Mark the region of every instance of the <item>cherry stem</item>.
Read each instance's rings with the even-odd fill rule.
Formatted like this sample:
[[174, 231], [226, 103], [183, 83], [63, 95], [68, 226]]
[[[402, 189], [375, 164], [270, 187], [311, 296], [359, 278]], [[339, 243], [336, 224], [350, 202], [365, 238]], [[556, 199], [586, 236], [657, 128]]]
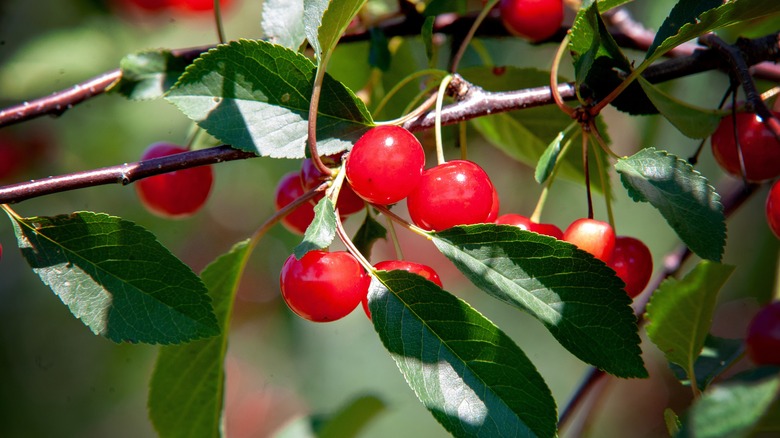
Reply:
[[558, 135], [562, 135], [561, 141], [565, 141], [557, 158], [551, 173], [548, 178], [541, 193], [531, 217], [529, 218], [532, 222], [541, 223], [541, 215], [547, 199], [548, 194], [557, 175], [557, 172], [564, 156], [568, 151], [572, 142], [571, 137], [566, 141], [566, 137], [575, 127], [579, 126], [578, 121], [573, 121]]
[[221, 13], [220, 0], [214, 0], [213, 5], [214, 13], [214, 17], [216, 25], [217, 34], [220, 44], [225, 44], [226, 40], [222, 18]]
[[545, 184], [540, 195], [535, 208], [532, 214], [529, 219], [532, 222], [537, 223], [541, 223], [541, 215], [548, 196], [550, 184]]
[[588, 123], [589, 131], [593, 136], [597, 143], [606, 154], [616, 160], [619, 160], [621, 157], [611, 150], [611, 149], [601, 135], [595, 122], [595, 119], [591, 118]]
[[427, 239], [432, 241], [432, 237], [429, 232], [410, 223], [394, 213], [386, 207], [379, 205], [373, 204], [371, 205], [388, 218], [391, 219], [406, 229]]
[[394, 247], [396, 258], [400, 260], [404, 260], [403, 252], [399, 242], [395, 228], [394, 223], [390, 218], [386, 216], [385, 219], [387, 223], [388, 230], [389, 230], [392, 242]]
[[[427, 111], [435, 104], [437, 96], [436, 94], [431, 94], [427, 99], [416, 108], [412, 110], [406, 111], [405, 115], [396, 119], [381, 122], [377, 122], [374, 124], [378, 126], [383, 125], [397, 125], [399, 126], [404, 125], [410, 121], [417, 119]], [[426, 94], [431, 90], [422, 91], [419, 96]]]
[[588, 210], [588, 219], [593, 219], [594, 215], [593, 210], [592, 195], [590, 185], [590, 177], [589, 166], [588, 151], [589, 135], [584, 126], [583, 125], [582, 140], [582, 160], [584, 168], [585, 184], [587, 198]]
[[[378, 115], [388, 103], [392, 97], [393, 97], [405, 86], [414, 80], [424, 76], [430, 76], [442, 78], [448, 75], [444, 71], [436, 69], [427, 69], [425, 70], [417, 71], [405, 77], [391, 88], [377, 105], [373, 111], [373, 115]], [[386, 124], [391, 124], [398, 125], [398, 119], [386, 122], [376, 122], [377, 125]]]
[[316, 168], [324, 175], [333, 175], [333, 170], [327, 167], [322, 161], [317, 150], [316, 127], [318, 112], [318, 106], [321, 94], [322, 86], [327, 65], [331, 52], [329, 51], [321, 56], [314, 81], [308, 115], [308, 142], [311, 159]]
[[472, 24], [468, 32], [465, 36], [452, 60], [450, 71], [453, 73], [457, 71], [460, 62], [466, 50], [474, 36], [476, 31], [499, 0], [489, 0], [484, 6]]
[[[600, 181], [604, 197], [608, 221], [616, 234], [617, 232], [612, 206], [611, 199], [607, 185], [608, 183], [606, 179], [606, 169], [604, 168], [604, 164], [599, 153], [594, 153]], [[591, 131], [595, 134], [596, 131]]]
[[441, 82], [436, 96], [435, 125], [435, 135], [437, 159], [437, 164], [443, 164], [445, 161], [443, 151], [443, 146], [441, 130], [441, 110], [443, 103], [443, 99], [448, 87], [453, 79], [453, 75], [447, 75]]
[[6, 204], [0, 204], [0, 208], [1, 208], [9, 215], [13, 218], [18, 221], [22, 219], [22, 217], [15, 212], [11, 207], [10, 205]]
[[569, 34], [567, 34], [563, 39], [556, 52], [553, 62], [550, 74], [550, 88], [554, 102], [562, 111], [574, 119], [576, 111], [572, 108], [565, 104], [558, 88], [559, 87], [558, 80], [558, 72], [561, 61], [569, 42]]
[[363, 267], [369, 273], [374, 271], [373, 266], [357, 248], [344, 229], [342, 221], [337, 210], [336, 219], [336, 230], [337, 234], [347, 249], [357, 260]]

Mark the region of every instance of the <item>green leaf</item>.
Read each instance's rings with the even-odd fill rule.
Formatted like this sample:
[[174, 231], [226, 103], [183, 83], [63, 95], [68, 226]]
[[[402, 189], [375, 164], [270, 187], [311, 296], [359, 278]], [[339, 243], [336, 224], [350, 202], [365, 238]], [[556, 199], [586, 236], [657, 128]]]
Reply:
[[[704, 342], [704, 346], [701, 353], [696, 359], [694, 363], [694, 372], [697, 380], [696, 385], [702, 392], [722, 373], [728, 369], [737, 361], [741, 359], [744, 352], [744, 344], [742, 340], [721, 338], [708, 334]], [[678, 380], [685, 384], [690, 384], [687, 374], [687, 370], [675, 364], [670, 364], [671, 368]]]
[[117, 92], [126, 97], [133, 100], [145, 100], [159, 98], [172, 87], [180, 76], [184, 73], [185, 69], [192, 61], [181, 57], [174, 56], [170, 51], [163, 50], [145, 51], [127, 55], [120, 61], [120, 67], [122, 74], [120, 81], [111, 88], [110, 92]]
[[633, 1], [634, 0], [598, 0], [599, 10], [603, 12], [607, 11], [614, 8]]
[[361, 7], [365, 4], [366, 0], [341, 0], [337, 1], [323, 0], [304, 0], [304, 14], [303, 18], [307, 39], [313, 48], [318, 59], [332, 50], [352, 20], [357, 14]]
[[527, 312], [539, 320], [565, 348], [582, 360], [619, 377], [647, 377], [642, 359], [636, 318], [630, 306], [631, 300], [623, 290], [624, 284], [604, 263], [571, 244], [548, 236], [522, 230], [513, 226], [485, 224], [470, 226], [459, 226], [433, 234], [433, 242], [472, 283], [492, 296]]
[[[276, 158], [301, 158], [305, 157], [309, 105], [316, 68], [309, 59], [289, 49], [261, 41], [242, 40], [212, 49], [194, 62], [168, 94], [167, 99], [214, 137], [237, 148]], [[340, 83], [325, 75], [317, 120], [317, 136], [319, 152], [323, 155], [331, 155], [347, 149], [373, 124], [371, 117], [364, 105], [354, 94]]]
[[301, 46], [306, 39], [303, 18], [303, 0], [265, 0], [262, 4], [262, 11], [261, 24], [265, 37], [271, 42], [280, 45], [289, 49], [295, 50]]
[[674, 436], [681, 430], [682, 424], [679, 418], [675, 412], [670, 408], [666, 408], [664, 411], [664, 420], [669, 436]]
[[224, 364], [232, 307], [249, 252], [248, 240], [237, 244], [227, 253], [222, 255], [204, 269], [201, 276], [213, 301], [215, 312], [221, 332], [219, 336], [193, 342], [183, 345], [161, 347], [157, 359], [150, 383], [148, 402], [149, 417], [159, 435], [170, 438], [181, 437], [220, 437], [224, 394]]
[[373, 395], [365, 395], [352, 400], [343, 406], [335, 413], [325, 416], [316, 416], [312, 418], [312, 427], [316, 432], [318, 438], [352, 438], [360, 436], [360, 433], [369, 422], [384, 411], [387, 406], [383, 400]]
[[69, 308], [71, 312], [93, 331], [115, 342], [178, 343], [219, 334], [219, 330], [205, 286], [191, 270], [159, 243], [151, 233], [134, 223], [110, 215], [88, 212], [79, 212], [73, 214], [50, 217], [12, 218], [19, 248], [33, 270]]
[[690, 23], [695, 23], [697, 17], [705, 11], [715, 8], [723, 4], [722, 0], [679, 0], [672, 9], [669, 15], [659, 29], [647, 53], [649, 55], [656, 50], [663, 41], [676, 34], [683, 25]]
[[[692, 407], [687, 417], [684, 421], [682, 430], [678, 437], [714, 438], [736, 438], [749, 436], [751, 432], [767, 415], [773, 405], [777, 403], [780, 392], [780, 375], [777, 368], [771, 367], [765, 367], [746, 372], [727, 382], [714, 386], [696, 403]], [[776, 436], [774, 435], [759, 435], [763, 436]]]
[[[644, 64], [649, 64], [673, 48], [708, 32], [737, 23], [754, 19], [780, 12], [780, 2], [772, 1], [736, 0], [724, 3], [718, 7], [707, 10], [696, 17], [691, 17], [690, 10], [684, 15], [687, 22], [680, 27], [680, 23], [671, 23], [665, 27], [669, 30], [662, 35], [656, 37], [653, 46], [647, 53]], [[701, 1], [693, 0], [693, 3], [701, 3], [702, 9], [720, 2], [713, 0]], [[671, 33], [677, 31], [667, 37], [666, 33]], [[686, 0], [686, 4], [691, 2]]]
[[[535, 174], [535, 180], [540, 184], [544, 184], [551, 175], [563, 147], [564, 132], [562, 130], [545, 150], [539, 160], [536, 167]], [[567, 144], [571, 142], [570, 140]]]
[[664, 117], [670, 121], [679, 131], [688, 137], [698, 139], [709, 137], [715, 131], [722, 117], [718, 110], [711, 110], [703, 109], [679, 100], [670, 95], [666, 94], [657, 87], [641, 77], [638, 78], [639, 83], [652, 103]]
[[435, 22], [435, 16], [428, 16], [425, 20], [422, 27], [421, 32], [421, 38], [425, 48], [426, 57], [427, 57], [430, 69], [434, 67], [434, 53], [433, 30]]
[[540, 374], [518, 346], [496, 326], [466, 303], [419, 276], [399, 270], [390, 272], [380, 271], [372, 280], [367, 297], [374, 327], [410, 386], [435, 418], [454, 436], [463, 437], [529, 436], [552, 437], [556, 435], [556, 411], [554, 399]]
[[648, 147], [630, 157], [621, 159], [614, 165], [622, 181], [632, 199], [637, 202], [648, 202], [659, 211], [682, 240], [691, 250], [702, 258], [720, 261], [725, 244], [726, 234], [725, 218], [719, 196], [705, 178], [688, 163], [667, 152]]
[[670, 277], [662, 283], [652, 296], [647, 306], [646, 317], [648, 321], [646, 330], [649, 337], [665, 355], [667, 360], [682, 367], [692, 382], [697, 376], [694, 364], [701, 352], [710, 329], [718, 293], [733, 271], [733, 267], [705, 260], [701, 262], [680, 281]]
[[392, 59], [392, 55], [389, 48], [389, 42], [383, 30], [377, 27], [369, 29], [370, 38], [369, 65], [384, 71], [388, 70]]
[[306, 230], [302, 242], [295, 247], [293, 253], [298, 261], [308, 252], [312, 250], [327, 248], [332, 242], [335, 237], [336, 231], [336, 217], [333, 204], [328, 197], [323, 197], [314, 208], [314, 217], [311, 223]]
[[371, 254], [371, 248], [374, 242], [379, 239], [386, 239], [387, 231], [383, 225], [374, 219], [370, 213], [367, 213], [363, 223], [354, 236], [352, 240], [358, 250], [363, 254], [367, 255]]

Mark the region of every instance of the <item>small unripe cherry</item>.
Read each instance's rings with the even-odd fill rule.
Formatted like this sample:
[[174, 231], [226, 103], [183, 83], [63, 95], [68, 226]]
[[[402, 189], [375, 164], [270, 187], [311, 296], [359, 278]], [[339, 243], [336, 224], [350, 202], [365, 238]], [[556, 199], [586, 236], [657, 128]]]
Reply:
[[754, 363], [758, 365], [780, 365], [780, 301], [776, 301], [764, 307], [754, 316], [749, 324], [747, 335], [745, 341], [747, 354]]
[[[375, 269], [387, 271], [398, 270], [403, 270], [420, 276], [434, 283], [442, 289], [443, 285], [438, 275], [433, 268], [423, 264], [401, 260], [389, 260], [379, 262], [374, 265]], [[362, 300], [362, 306], [365, 313], [370, 320], [371, 316], [368, 304], [367, 294]]]
[[425, 162], [424, 150], [416, 137], [404, 128], [392, 125], [376, 126], [366, 132], [354, 145], [347, 158], [345, 165], [346, 177], [355, 193], [370, 203], [381, 205], [393, 204], [407, 197], [420, 181]]
[[[275, 204], [277, 211], [296, 200], [306, 192], [302, 187], [299, 172], [293, 172], [288, 173], [282, 177], [277, 186], [275, 193]], [[282, 224], [290, 231], [296, 234], [304, 234], [306, 229], [314, 218], [314, 207], [312, 203], [307, 202], [302, 204], [290, 213], [281, 219]]]
[[326, 322], [338, 320], [352, 312], [366, 295], [370, 279], [357, 260], [349, 253], [344, 251], [332, 252], [314, 250], [306, 253], [299, 261], [291, 254], [283, 265], [280, 275], [280, 286], [283, 298], [292, 311], [305, 319], [315, 322]]
[[[213, 182], [213, 171], [210, 165], [197, 167], [174, 171], [142, 179], [135, 183], [136, 191], [144, 206], [153, 213], [159, 216], [169, 218], [182, 218], [193, 215], [204, 205], [209, 195]], [[146, 160], [174, 155], [188, 151], [187, 149], [174, 144], [162, 142], [150, 145], [142, 155], [141, 160]]]
[[626, 285], [625, 290], [628, 295], [633, 298], [640, 294], [647, 285], [651, 277], [653, 269], [653, 264], [652, 255], [646, 245], [638, 239], [627, 236], [616, 237], [614, 250], [608, 264], [623, 281]]
[[611, 258], [615, 245], [615, 234], [613, 229], [608, 223], [588, 218], [580, 218], [571, 223], [563, 234], [563, 240], [573, 244], [606, 263]]
[[776, 237], [780, 238], [780, 180], [777, 180], [772, 186], [769, 191], [766, 201], [765, 207], [767, 222], [770, 228]]
[[538, 223], [532, 221], [528, 218], [518, 214], [510, 213], [497, 217], [496, 224], [514, 225], [524, 230], [535, 232], [541, 234], [548, 235], [560, 240], [563, 238], [563, 232], [556, 226], [552, 224]]

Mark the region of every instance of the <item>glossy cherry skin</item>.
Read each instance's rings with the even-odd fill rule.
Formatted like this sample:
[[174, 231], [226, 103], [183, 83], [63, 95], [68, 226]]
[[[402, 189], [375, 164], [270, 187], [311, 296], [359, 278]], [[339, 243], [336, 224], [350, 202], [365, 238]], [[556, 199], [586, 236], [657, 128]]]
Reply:
[[547, 235], [554, 237], [560, 240], [563, 238], [563, 233], [560, 228], [552, 224], [548, 224], [532, 222], [529, 218], [518, 214], [510, 213], [497, 217], [496, 224], [502, 224], [513, 225], [525, 230]]
[[346, 160], [346, 177], [355, 193], [370, 203], [382, 205], [394, 204], [403, 199], [418, 185], [425, 165], [425, 154], [420, 142], [407, 130], [398, 126], [389, 125], [374, 127], [364, 134], [354, 145]]
[[[354, 193], [350, 185], [345, 180], [340, 190], [336, 207], [339, 211], [339, 214], [343, 217], [359, 212], [365, 208], [365, 201]], [[302, 186], [305, 191], [313, 189], [329, 179], [329, 177], [320, 172], [310, 158], [306, 158], [302, 163], [300, 175]], [[313, 201], [315, 204], [324, 197], [324, 193], [316, 195]]]
[[[176, 7], [180, 9], [185, 10], [196, 12], [200, 12], [211, 11], [214, 6], [214, 0], [170, 0]], [[224, 10], [225, 8], [229, 7], [231, 0], [220, 0], [220, 9]]]
[[298, 261], [293, 254], [285, 261], [280, 274], [280, 285], [283, 298], [291, 310], [305, 319], [315, 322], [326, 322], [338, 320], [352, 312], [366, 295], [370, 279], [368, 275], [353, 256], [346, 251], [332, 252], [315, 250], [307, 253]]
[[754, 363], [758, 365], [780, 365], [780, 301], [776, 301], [764, 307], [754, 316], [749, 325], [747, 335], [745, 340], [747, 354]]
[[765, 206], [767, 222], [770, 228], [776, 237], [780, 238], [780, 180], [777, 180], [772, 186], [767, 197]]
[[[277, 186], [275, 194], [275, 204], [277, 211], [296, 200], [306, 192], [302, 186], [299, 172], [292, 172], [288, 173], [282, 177]], [[290, 231], [297, 234], [304, 234], [306, 229], [314, 218], [314, 203], [306, 202], [281, 219], [282, 224]]]
[[407, 205], [411, 219], [418, 226], [427, 230], [439, 231], [458, 225], [464, 225], [488, 222], [493, 206], [494, 188], [486, 172], [475, 163], [463, 160], [453, 160], [424, 171], [420, 183], [407, 199]]
[[[442, 289], [443, 285], [438, 275], [433, 268], [423, 264], [401, 260], [389, 260], [385, 261], [379, 262], [374, 265], [375, 269], [387, 271], [398, 270], [404, 270], [408, 272], [416, 274], [434, 283]], [[368, 318], [371, 319], [371, 315], [368, 305], [367, 293], [362, 300], [362, 307]]]
[[[211, 166], [202, 166], [170, 172], [139, 180], [135, 184], [136, 190], [143, 204], [153, 213], [162, 217], [173, 218], [181, 218], [190, 216], [199, 210], [205, 203], [209, 195], [213, 182], [213, 171]], [[149, 146], [143, 154], [141, 161], [174, 155], [188, 150], [175, 144], [165, 143], [156, 143]]]
[[618, 236], [615, 240], [614, 251], [607, 265], [613, 269], [626, 285], [625, 290], [628, 295], [633, 298], [640, 294], [647, 285], [651, 277], [653, 269], [653, 261], [651, 252], [643, 242], [638, 239], [627, 236]]
[[616, 237], [613, 229], [608, 223], [592, 219], [584, 218], [580, 218], [571, 223], [563, 234], [563, 240], [573, 244], [582, 250], [590, 253], [595, 257], [605, 262], [609, 261], [614, 250]]
[[501, 18], [507, 30], [514, 34], [533, 41], [542, 41], [552, 36], [560, 29], [563, 19], [563, 2], [559, 0], [501, 0], [498, 6]]
[[500, 207], [500, 200], [497, 192], [494, 186], [493, 194], [493, 198], [491, 210], [488, 216], [485, 221], [485, 222], [489, 223], [493, 223], [498, 219]]
[[[745, 165], [745, 175], [748, 181], [763, 181], [780, 176], [780, 144], [774, 136], [764, 125], [759, 117], [751, 113], [736, 113], [737, 132]], [[711, 142], [713, 154], [720, 166], [730, 174], [737, 177], [741, 177], [740, 161], [736, 142], [734, 136], [733, 124], [734, 116], [728, 115], [722, 119], [718, 127], [711, 137]], [[775, 116], [780, 116], [780, 112], [774, 112]]]

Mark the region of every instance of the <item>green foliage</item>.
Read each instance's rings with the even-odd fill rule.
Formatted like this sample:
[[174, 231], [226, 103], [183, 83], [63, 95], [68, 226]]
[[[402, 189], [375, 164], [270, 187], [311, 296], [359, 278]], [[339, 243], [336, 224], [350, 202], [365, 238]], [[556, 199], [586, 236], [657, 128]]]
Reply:
[[637, 202], [648, 202], [658, 210], [682, 240], [700, 257], [720, 262], [725, 244], [726, 236], [725, 219], [720, 197], [706, 179], [688, 163], [667, 152], [653, 148], [645, 148], [632, 156], [619, 160], [615, 167], [623, 183], [632, 199]]
[[302, 45], [306, 39], [305, 28], [303, 20], [303, 0], [292, 1], [288, 0], [264, 0], [262, 10], [261, 26], [267, 38], [272, 42], [280, 45], [289, 49], [295, 50]]
[[733, 271], [733, 267], [709, 261], [703, 261], [680, 281], [670, 278], [665, 280], [653, 295], [647, 307], [646, 317], [649, 322], [646, 329], [649, 337], [666, 355], [667, 360], [681, 366], [686, 372], [690, 380], [698, 382], [695, 364], [704, 346], [711, 325], [718, 293]]
[[699, 108], [681, 101], [665, 93], [657, 87], [640, 77], [638, 81], [644, 91], [650, 100], [663, 116], [667, 118], [679, 131], [688, 137], [700, 139], [710, 136], [716, 129], [721, 119], [720, 113], [716, 110], [707, 110]]
[[[214, 137], [237, 148], [276, 158], [304, 158], [310, 99], [316, 67], [309, 59], [288, 49], [265, 42], [243, 40], [218, 47], [204, 54], [191, 65], [166, 97], [188, 116]], [[350, 91], [329, 76], [325, 76], [317, 124], [318, 149], [321, 154], [334, 154], [350, 147], [373, 123], [363, 103]]]
[[491, 437], [511, 435], [549, 437], [556, 436], [556, 412], [555, 403], [543, 379], [531, 362], [512, 340], [488, 320], [467, 304], [419, 276], [403, 271], [380, 272], [372, 280], [368, 296], [374, 327], [409, 384], [422, 402], [439, 422], [456, 437], [477, 436]]
[[349, 24], [367, 0], [345, 0], [334, 2], [327, 0], [304, 0], [304, 12], [303, 17], [307, 39], [315, 51], [315, 55], [319, 61], [326, 54], [330, 53]]
[[661, 26], [656, 34], [653, 42], [647, 52], [648, 54], [652, 54], [664, 41], [676, 34], [683, 25], [690, 23], [694, 23], [699, 15], [708, 10], [720, 6], [723, 2], [719, 0], [680, 0], [672, 9], [669, 15]]
[[134, 223], [104, 214], [79, 212], [68, 215], [49, 217], [12, 218], [19, 248], [33, 270], [69, 308], [71, 312], [93, 331], [115, 342], [138, 342], [156, 344], [180, 343], [195, 339], [217, 335], [219, 330], [205, 286], [191, 270], [159, 243], [151, 233]]
[[155, 99], [163, 96], [165, 92], [173, 86], [189, 64], [189, 61], [181, 57], [175, 56], [168, 50], [159, 50], [157, 51], [145, 51], [127, 55], [120, 61], [120, 68], [122, 73], [120, 81], [113, 86], [111, 90], [117, 92], [130, 99], [137, 100]]
[[[708, 334], [706, 338], [701, 352], [693, 364], [693, 368], [697, 386], [702, 392], [718, 377], [742, 358], [745, 350], [744, 345], [741, 339], [730, 339], [722, 338]], [[690, 384], [686, 370], [671, 362], [670, 367], [680, 381], [684, 383]]]
[[[535, 180], [541, 184], [545, 183], [552, 174], [556, 163], [563, 149], [564, 132], [562, 130], [548, 146], [543, 153], [538, 162], [535, 171]], [[570, 139], [567, 144], [571, 143]]]
[[529, 313], [540, 321], [562, 345], [583, 361], [620, 377], [646, 377], [647, 373], [641, 360], [635, 316], [629, 306], [630, 300], [622, 289], [624, 285], [606, 265], [573, 245], [548, 236], [525, 231], [513, 226], [484, 224], [473, 226], [457, 227], [434, 234], [434, 243], [474, 284], [492, 296]]
[[328, 197], [323, 197], [317, 204], [314, 209], [315, 216], [311, 223], [306, 230], [302, 242], [296, 246], [293, 252], [298, 260], [311, 250], [328, 248], [335, 237], [336, 233], [336, 217], [333, 204]]
[[224, 365], [232, 307], [249, 251], [248, 240], [237, 244], [226, 254], [219, 257], [202, 272], [201, 276], [211, 298], [220, 329], [220, 335], [182, 345], [161, 347], [150, 383], [148, 402], [149, 416], [160, 436], [169, 437], [221, 437], [225, 374]]
[[353, 399], [343, 406], [335, 413], [328, 415], [316, 416], [311, 419], [313, 428], [316, 432], [317, 438], [347, 438], [358, 437], [365, 425], [385, 410], [387, 406], [381, 399], [375, 396], [367, 395]]

